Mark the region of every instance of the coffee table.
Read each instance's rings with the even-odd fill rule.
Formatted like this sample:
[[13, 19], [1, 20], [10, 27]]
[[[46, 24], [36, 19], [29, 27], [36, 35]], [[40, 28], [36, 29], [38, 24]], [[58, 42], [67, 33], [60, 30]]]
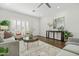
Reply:
[[[38, 38], [34, 38], [26, 40], [24, 37], [23, 40], [26, 44], [27, 42], [27, 51], [29, 48], [29, 43], [35, 42], [39, 40]], [[38, 44], [39, 46], [39, 41]], [[26, 45], [25, 44], [25, 46], [26, 46]]]

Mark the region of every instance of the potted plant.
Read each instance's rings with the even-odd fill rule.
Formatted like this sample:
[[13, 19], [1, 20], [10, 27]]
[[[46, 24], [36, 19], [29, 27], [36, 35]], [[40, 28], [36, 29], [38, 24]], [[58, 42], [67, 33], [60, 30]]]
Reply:
[[72, 33], [68, 31], [64, 31], [64, 38], [67, 39], [70, 37], [74, 36], [73, 35]]
[[8, 52], [8, 48], [0, 47], [0, 56], [5, 56]]
[[50, 22], [47, 24], [49, 28], [50, 31], [51, 29], [51, 28], [53, 25], [54, 24]]
[[57, 29], [60, 31], [64, 31], [64, 26], [61, 26]]
[[2, 30], [6, 30], [9, 29], [10, 23], [10, 21], [8, 20], [3, 20], [0, 22], [0, 26]]
[[0, 22], [0, 25], [9, 26], [10, 25], [10, 21], [8, 20], [4, 20]]

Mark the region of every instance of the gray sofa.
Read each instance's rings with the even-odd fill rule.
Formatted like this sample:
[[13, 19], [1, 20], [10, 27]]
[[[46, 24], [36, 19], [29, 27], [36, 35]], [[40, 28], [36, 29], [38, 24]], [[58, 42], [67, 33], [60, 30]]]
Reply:
[[56, 55], [58, 56], [79, 56], [79, 38], [69, 38], [67, 42], [66, 41], [66, 46]]

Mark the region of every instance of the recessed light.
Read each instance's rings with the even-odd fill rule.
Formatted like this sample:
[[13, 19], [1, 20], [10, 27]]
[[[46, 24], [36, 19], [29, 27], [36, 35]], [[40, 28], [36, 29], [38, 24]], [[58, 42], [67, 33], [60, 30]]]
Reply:
[[60, 6], [57, 6], [57, 8], [60, 8]]

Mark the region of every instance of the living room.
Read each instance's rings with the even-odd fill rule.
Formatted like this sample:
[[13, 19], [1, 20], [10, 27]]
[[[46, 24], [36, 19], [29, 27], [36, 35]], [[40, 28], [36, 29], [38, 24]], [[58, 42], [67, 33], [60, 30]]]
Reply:
[[[7, 47], [11, 49], [7, 55], [7, 53], [3, 54], [1, 52], [1, 55], [15, 56], [19, 55], [20, 56], [78, 56], [79, 54], [78, 50], [79, 46], [77, 45], [79, 45], [78, 41], [79, 36], [77, 35], [79, 35], [78, 31], [79, 33], [78, 25], [79, 21], [78, 23], [79, 16], [78, 18], [79, 12], [79, 4], [77, 3], [0, 3], [0, 33], [1, 37], [0, 35], [1, 40], [0, 41], [1, 41], [0, 46], [2, 50], [3, 45], [5, 47]], [[68, 33], [72, 34], [69, 36], [65, 36], [67, 37], [65, 39], [64, 35], [65, 34], [61, 35], [63, 32], [64, 34], [66, 30], [67, 31], [66, 35]], [[3, 21], [8, 22], [10, 23], [8, 24], [10, 25], [6, 26]], [[46, 38], [46, 31], [50, 32], [52, 33], [48, 33], [47, 36], [49, 36], [49, 39], [48, 37]], [[34, 42], [32, 43], [27, 43], [29, 42]], [[13, 50], [17, 52], [15, 52], [11, 51]], [[30, 40], [30, 39], [34, 39], [35, 40]], [[64, 45], [67, 44], [68, 46]], [[75, 51], [72, 50], [76, 49], [75, 50]], [[64, 38], [60, 38], [63, 37], [64, 37]], [[69, 40], [70, 37], [70, 42]], [[62, 25], [62, 29], [61, 27]], [[75, 38], [75, 42], [74, 40]], [[65, 40], [66, 39], [66, 42]], [[11, 45], [13, 46], [10, 46]], [[60, 51], [62, 52], [59, 52]]]

